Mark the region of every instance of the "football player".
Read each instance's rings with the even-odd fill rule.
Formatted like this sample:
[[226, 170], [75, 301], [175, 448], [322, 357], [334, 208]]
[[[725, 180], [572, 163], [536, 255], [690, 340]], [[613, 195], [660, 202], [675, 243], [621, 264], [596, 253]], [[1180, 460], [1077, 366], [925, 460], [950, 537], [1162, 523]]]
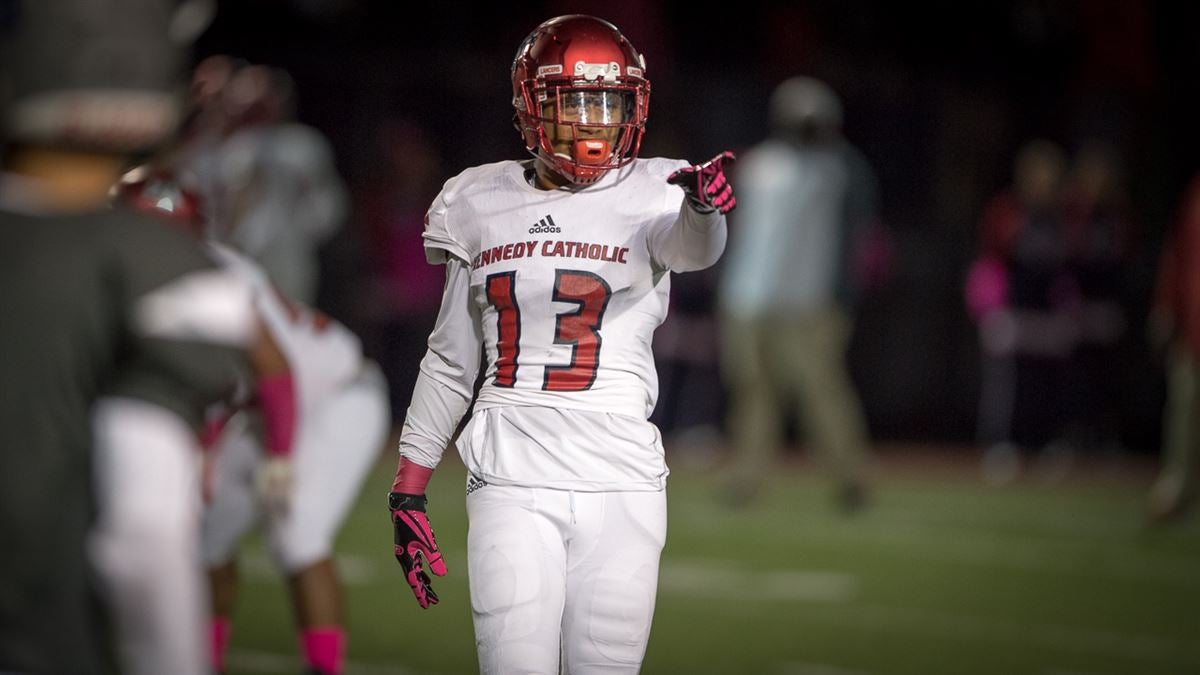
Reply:
[[[202, 545], [213, 591], [213, 652], [215, 665], [221, 665], [230, 632], [236, 582], [236, 548], [241, 537], [259, 518], [264, 519], [268, 546], [278, 567], [287, 577], [304, 658], [309, 670], [324, 675], [340, 675], [347, 645], [341, 585], [332, 559], [333, 542], [390, 428], [386, 386], [377, 365], [363, 357], [359, 339], [341, 324], [278, 293], [255, 263], [225, 246], [212, 245], [219, 259], [254, 283], [259, 314], [284, 351], [291, 373], [285, 386], [295, 390], [295, 417], [291, 426], [280, 427], [279, 418], [248, 409], [226, 425], [215, 451], [211, 499], [204, 517]], [[268, 403], [261, 380], [258, 385], [260, 404]]]
[[[250, 283], [217, 266], [193, 237], [189, 240], [209, 266], [202, 277], [193, 275], [161, 289], [142, 302], [152, 335], [176, 333], [179, 341], [196, 342], [235, 338], [243, 350], [239, 361], [224, 364], [214, 359], [221, 353], [174, 363], [168, 356], [180, 347], [165, 344], [144, 357], [132, 360], [112, 381], [94, 407], [93, 429], [98, 517], [88, 544], [104, 585], [116, 625], [122, 672], [139, 675], [173, 672], [182, 675], [208, 673], [204, 636], [209, 612], [205, 576], [199, 558], [200, 512], [197, 435], [207, 408], [233, 396], [243, 373], [279, 362], [263, 358], [274, 349], [255, 316]], [[113, 208], [161, 215], [167, 207], [185, 211], [190, 204], [176, 193], [160, 195], [154, 210], [117, 198]], [[165, 234], [173, 230], [160, 221], [154, 224]]]
[[281, 69], [258, 64], [249, 64], [219, 55], [201, 61], [194, 74], [188, 127], [175, 150], [174, 161], [199, 179], [198, 189], [205, 202], [209, 236], [231, 245], [257, 262], [286, 296], [308, 304], [315, 300], [319, 275], [317, 249], [340, 229], [348, 211], [348, 192], [335, 167], [330, 143], [317, 130], [294, 121], [294, 88], [290, 76]]
[[396, 555], [421, 608], [439, 602], [428, 575], [447, 572], [426, 514], [426, 485], [472, 398], [482, 349], [487, 369], [469, 422], [457, 440], [458, 449], [468, 469], [468, 572], [481, 672], [637, 672], [646, 648], [655, 601], [659, 560], [666, 532], [665, 461], [659, 432], [648, 420], [658, 394], [650, 338], [667, 311], [671, 273], [702, 269], [718, 260], [726, 240], [725, 213], [736, 204], [722, 167], [733, 159], [728, 151], [697, 167], [674, 159], [637, 159], [647, 117], [650, 88], [644, 59], [612, 24], [592, 16], [570, 15], [545, 21], [522, 42], [512, 66], [514, 121], [532, 158], [474, 167], [449, 180], [428, 211], [424, 241], [429, 262], [446, 266], [446, 282], [440, 312], [402, 430], [397, 473], [389, 497]]
[[[202, 523], [202, 554], [209, 571], [212, 592], [211, 661], [218, 671], [223, 670], [236, 591], [236, 555], [239, 539], [261, 518], [265, 520], [268, 544], [278, 566], [288, 577], [303, 655], [309, 671], [324, 675], [341, 674], [346, 646], [341, 586], [332, 558], [332, 542], [382, 444], [390, 424], [385, 384], [376, 365], [363, 357], [358, 338], [338, 322], [281, 294], [254, 261], [225, 245], [210, 240], [208, 251], [224, 268], [250, 285], [257, 317], [264, 334], [251, 351], [255, 379], [241, 387], [254, 395], [241, 411], [218, 416], [218, 423], [208, 428], [206, 507]], [[152, 175], [133, 179], [125, 185], [126, 199], [147, 211], [168, 212], [198, 233], [203, 230], [196, 195], [181, 189], [176, 179]]]
[[[187, 35], [168, 35], [184, 2], [141, 0], [96, 7], [90, 2], [10, 3], [0, 53], [6, 97], [3, 123], [5, 172], [0, 178], [0, 362], [4, 385], [0, 403], [0, 664], [0, 673], [112, 673], [109, 625], [95, 600], [104, 599], [115, 612], [123, 673], [204, 673], [203, 625], [198, 619], [178, 633], [124, 620], [124, 609], [158, 600], [167, 585], [181, 584], [168, 611], [191, 618], [203, 615], [202, 576], [182, 580], [171, 573], [194, 552], [196, 528], [188, 529], [195, 459], [189, 437], [204, 405], [231, 390], [253, 323], [248, 291], [221, 275], [194, 240], [126, 209], [108, 207], [108, 190], [133, 157], [153, 151], [173, 132], [179, 112], [174, 93]], [[91, 422], [107, 420], [114, 406], [130, 413], [115, 446], [119, 457], [101, 451], [105, 433], [118, 429]], [[109, 404], [92, 411], [101, 393]]]

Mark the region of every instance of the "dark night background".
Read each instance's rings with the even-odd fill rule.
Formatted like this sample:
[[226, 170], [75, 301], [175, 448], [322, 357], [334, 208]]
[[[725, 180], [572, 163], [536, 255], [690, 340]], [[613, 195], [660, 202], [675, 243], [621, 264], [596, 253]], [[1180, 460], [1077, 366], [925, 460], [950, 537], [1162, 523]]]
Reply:
[[[826, 80], [842, 95], [846, 111], [845, 134], [874, 164], [881, 183], [883, 215], [896, 253], [890, 279], [862, 304], [850, 362], [876, 439], [972, 443], [979, 382], [976, 331], [963, 308], [961, 280], [974, 252], [976, 224], [986, 199], [1008, 182], [1015, 148], [1032, 137], [1050, 137], [1071, 152], [1088, 138], [1114, 142], [1124, 159], [1137, 228], [1125, 299], [1131, 326], [1121, 350], [1122, 434], [1125, 447], [1144, 452], [1157, 448], [1162, 397], [1162, 370], [1145, 345], [1143, 328], [1161, 241], [1186, 180], [1195, 172], [1200, 101], [1195, 84], [1200, 58], [1193, 47], [1200, 7], [1193, 3], [1097, 1], [944, 2], [904, 3], [843, 1], [704, 3], [670, 1], [642, 2], [409, 3], [384, 0], [242, 0], [220, 3], [216, 20], [197, 45], [196, 58], [221, 52], [286, 68], [297, 81], [299, 119], [326, 133], [359, 206], [379, 190], [384, 137], [414, 133], [434, 149], [436, 185], [470, 165], [521, 157], [522, 149], [511, 123], [509, 67], [517, 44], [541, 20], [564, 13], [592, 13], [615, 23], [646, 56], [654, 93], [643, 156], [675, 156], [700, 161], [725, 148], [742, 151], [766, 136], [766, 101], [775, 84], [793, 74], [810, 74]], [[358, 210], [341, 234], [326, 247], [321, 305], [360, 330], [371, 331], [361, 297], [370, 269], [370, 232]], [[685, 298], [702, 314], [711, 278], [676, 277], [676, 299]]]

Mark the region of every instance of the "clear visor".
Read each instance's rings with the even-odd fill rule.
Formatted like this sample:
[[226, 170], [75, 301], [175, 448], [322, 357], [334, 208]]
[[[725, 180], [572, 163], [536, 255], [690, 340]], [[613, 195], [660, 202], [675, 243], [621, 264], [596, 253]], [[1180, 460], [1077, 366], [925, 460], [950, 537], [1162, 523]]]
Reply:
[[634, 118], [635, 92], [615, 90], [581, 90], [559, 89], [556, 97], [554, 91], [546, 92], [546, 97], [542, 102], [542, 115], [545, 120], [560, 123], [577, 123], [593, 125], [605, 125], [622, 124]]

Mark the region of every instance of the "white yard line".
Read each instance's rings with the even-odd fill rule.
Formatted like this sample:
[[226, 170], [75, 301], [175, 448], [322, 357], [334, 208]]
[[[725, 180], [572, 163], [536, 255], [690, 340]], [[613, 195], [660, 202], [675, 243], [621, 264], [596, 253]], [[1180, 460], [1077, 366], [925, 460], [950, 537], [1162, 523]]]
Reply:
[[695, 597], [699, 596], [727, 599], [731, 598], [749, 602], [848, 602], [857, 591], [857, 581], [853, 575], [831, 571], [799, 570], [748, 570], [695, 560], [685, 561], [664, 561], [659, 576], [659, 592]]
[[[854, 575], [833, 571], [799, 570], [792, 569], [747, 571], [729, 563], [698, 560], [671, 560], [663, 562], [659, 585], [661, 591], [679, 595], [725, 598], [735, 597], [756, 601], [801, 602], [844, 602], [851, 599], [858, 587]], [[398, 566], [383, 556], [378, 560], [347, 554], [338, 554], [336, 558], [339, 571], [346, 584], [352, 586], [386, 583], [389, 577], [402, 584]], [[243, 553], [239, 563], [241, 571], [248, 579], [269, 580], [278, 576], [268, 556], [258, 550]], [[465, 552], [447, 552], [447, 558], [465, 560]]]
[[777, 664], [769, 671], [775, 675], [870, 675], [868, 671], [847, 669], [825, 664], [821, 664], [801, 662], [788, 662]]
[[932, 638], [1001, 644], [1017, 649], [1035, 646], [1058, 651], [1086, 654], [1105, 654], [1147, 663], [1186, 664], [1200, 669], [1200, 654], [1189, 643], [1173, 639], [1049, 623], [1004, 621], [965, 613], [854, 603], [858, 582], [853, 575], [838, 572], [791, 570], [757, 571], [725, 567], [702, 561], [664, 563], [659, 591], [677, 595], [736, 598], [747, 602], [837, 603], [837, 610], [822, 613], [820, 621], [839, 622], [858, 630], [869, 627], [896, 633], [919, 634]]
[[1051, 650], [1089, 655], [1107, 655], [1147, 663], [1177, 665], [1183, 664], [1200, 670], [1200, 656], [1191, 642], [1151, 636], [1139, 635], [1048, 623], [1002, 621], [958, 612], [945, 612], [913, 608], [854, 604], [841, 611], [824, 614], [820, 620], [824, 622], [838, 622], [859, 630], [867, 627], [897, 633], [915, 633], [938, 640], [952, 640], [998, 644], [1018, 650], [1034, 646]]
[[[887, 553], [905, 558], [1038, 573], [1067, 574], [1074, 576], [1117, 581], [1133, 581], [1159, 587], [1194, 589], [1200, 588], [1200, 575], [1196, 574], [1197, 561], [1194, 557], [1130, 550], [1132, 544], [1117, 539], [1106, 545], [1091, 542], [1054, 542], [1046, 540], [1014, 542], [1012, 537], [974, 533], [955, 538], [937, 537], [937, 532], [932, 527], [913, 527], [907, 530], [899, 526], [892, 526], [887, 531], [870, 535], [872, 541], [887, 547]], [[939, 539], [937, 546], [929, 543]]]
[[[818, 604], [832, 609], [821, 611], [820, 621], [841, 624], [856, 630], [871, 629], [903, 634], [915, 634], [935, 640], [950, 640], [997, 644], [1019, 650], [1034, 646], [1050, 650], [1091, 655], [1102, 654], [1150, 664], [1183, 664], [1200, 672], [1200, 655], [1190, 643], [1167, 638], [1048, 623], [1006, 621], [958, 612], [857, 603], [859, 583], [855, 575], [838, 571], [789, 569], [755, 570], [737, 566], [734, 562], [693, 559], [664, 560], [660, 577], [659, 592], [673, 596], [739, 599], [739, 607], [752, 608], [755, 602]], [[381, 584], [394, 573], [389, 560], [339, 554], [337, 562], [351, 585]], [[243, 658], [265, 658], [263, 667], [246, 665], [245, 669], [266, 672], [293, 671], [296, 659], [257, 652], [243, 652]], [[243, 571], [248, 577], [267, 578], [276, 574], [266, 554], [252, 551], [243, 557]], [[962, 555], [961, 562], [985, 562], [984, 558], [999, 554], [989, 545]], [[1031, 558], [1008, 560], [1006, 566], [1071, 569], [1069, 565], [1035, 563]], [[379, 675], [409, 671], [362, 665], [363, 670], [348, 670], [348, 675]], [[844, 675], [838, 671], [809, 670], [810, 675]], [[286, 667], [275, 668], [268, 657], [282, 659]], [[465, 552], [449, 552], [450, 558], [465, 560]], [[794, 669], [780, 672], [804, 674]]]
[[[1124, 532], [1114, 533], [1106, 539], [994, 534], [915, 519], [868, 514], [861, 520], [835, 529], [814, 526], [801, 520], [792, 535], [800, 544], [818, 548], [832, 544], [840, 546], [865, 542], [886, 549], [886, 554], [908, 559], [1039, 573], [1068, 574], [1102, 580], [1133, 581], [1153, 586], [1191, 590], [1200, 589], [1200, 576], [1195, 572], [1198, 563], [1195, 556], [1138, 550], [1132, 536]], [[787, 519], [778, 513], [762, 517], [745, 519], [737, 525], [743, 530], [754, 530], [774, 539], [780, 539], [780, 523]], [[675, 532], [694, 526], [710, 529], [714, 522], [700, 512], [673, 520]]]

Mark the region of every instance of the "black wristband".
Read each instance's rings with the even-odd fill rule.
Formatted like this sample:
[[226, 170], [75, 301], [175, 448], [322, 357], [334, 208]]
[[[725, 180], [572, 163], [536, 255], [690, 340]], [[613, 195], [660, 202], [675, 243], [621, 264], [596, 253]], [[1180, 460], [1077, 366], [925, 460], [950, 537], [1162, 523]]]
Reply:
[[717, 210], [715, 207], [707, 203], [698, 197], [690, 193], [686, 194], [686, 201], [691, 208], [696, 212], [703, 215], [711, 214]]
[[426, 512], [427, 500], [426, 495], [416, 495], [394, 492], [389, 492], [388, 497], [389, 511], [408, 510]]

